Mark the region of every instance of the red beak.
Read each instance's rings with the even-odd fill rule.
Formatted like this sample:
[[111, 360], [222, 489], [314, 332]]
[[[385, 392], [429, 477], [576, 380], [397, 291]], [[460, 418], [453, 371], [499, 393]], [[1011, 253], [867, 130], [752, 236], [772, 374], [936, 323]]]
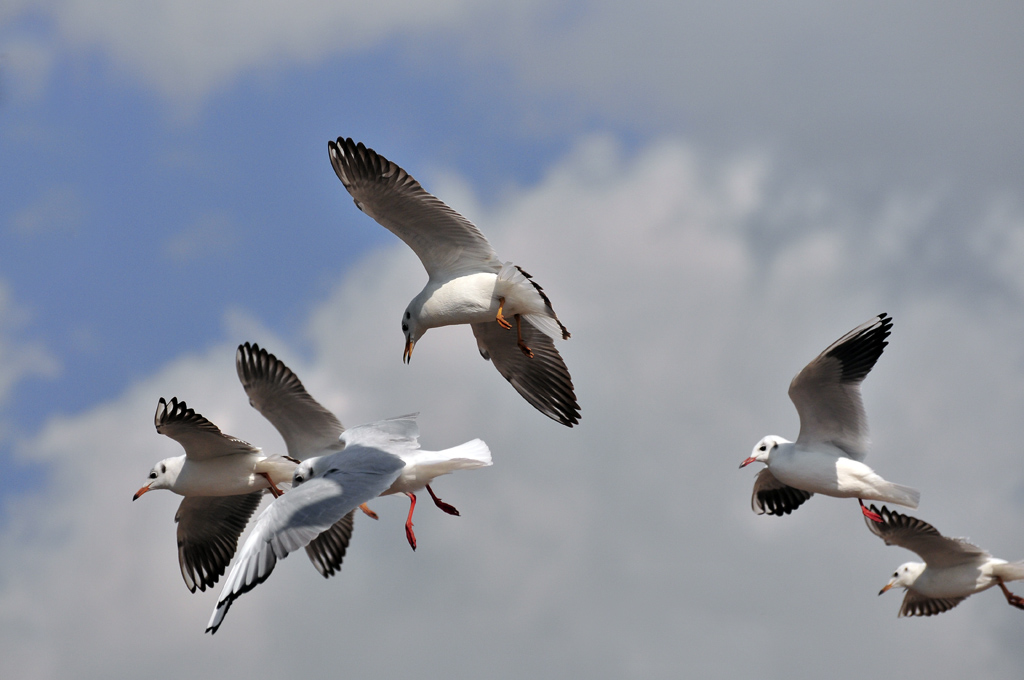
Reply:
[[134, 501], [138, 499], [142, 495], [150, 490], [150, 484], [147, 484], [139, 489], [134, 495], [132, 500]]

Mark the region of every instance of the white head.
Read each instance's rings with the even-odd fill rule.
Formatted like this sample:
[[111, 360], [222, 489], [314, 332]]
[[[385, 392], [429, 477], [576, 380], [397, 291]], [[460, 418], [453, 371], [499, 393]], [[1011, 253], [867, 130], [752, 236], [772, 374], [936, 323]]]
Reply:
[[148, 491], [156, 489], [171, 489], [176, 481], [183, 465], [185, 456], [179, 456], [167, 458], [158, 462], [152, 469], [149, 474], [147, 483], [137, 491], [133, 497], [133, 501]]
[[900, 587], [907, 588], [913, 586], [917, 579], [925, 569], [927, 565], [924, 563], [912, 562], [908, 562], [899, 566], [886, 586], [880, 590], [879, 596], [894, 587]]
[[308, 459], [297, 466], [293, 472], [292, 483], [293, 488], [300, 486], [303, 483], [317, 477], [321, 477], [325, 474], [334, 471], [332, 464], [334, 460], [334, 456], [330, 454], [327, 455], [314, 457]]
[[406, 364], [410, 362], [414, 346], [419, 339], [426, 332], [427, 328], [421, 325], [419, 319], [423, 303], [420, 296], [418, 296], [410, 302], [405, 311], [402, 318], [402, 330], [405, 336], [405, 347], [403, 355], [403, 360]]
[[740, 469], [751, 463], [756, 462], [768, 463], [772, 452], [776, 450], [780, 444], [789, 443], [787, 439], [774, 435], [769, 435], [760, 440], [753, 450], [750, 456], [741, 463]]

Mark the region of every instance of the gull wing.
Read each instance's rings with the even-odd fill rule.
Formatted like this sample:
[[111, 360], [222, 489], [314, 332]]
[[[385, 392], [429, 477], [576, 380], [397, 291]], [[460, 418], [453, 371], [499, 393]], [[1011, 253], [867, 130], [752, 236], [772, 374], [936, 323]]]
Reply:
[[348, 513], [334, 524], [326, 531], [320, 534], [305, 547], [307, 555], [314, 566], [323, 577], [328, 578], [340, 570], [342, 561], [350, 542], [354, 524], [354, 510]]
[[299, 378], [281, 361], [273, 354], [255, 344], [246, 342], [238, 347], [236, 354], [236, 370], [250, 402], [278, 431], [285, 441], [289, 456], [300, 460], [343, 448], [339, 438], [344, 431], [342, 424], [335, 415], [326, 409], [307, 392]]
[[404, 241], [418, 256], [431, 279], [445, 281], [460, 275], [476, 272], [498, 272], [502, 265], [492, 247], [476, 226], [434, 196], [424, 190], [419, 183], [400, 167], [367, 147], [348, 138], [339, 138], [328, 143], [330, 160], [337, 175], [352, 197], [357, 207]]
[[492, 362], [495, 367], [529, 403], [545, 415], [567, 426], [571, 427], [579, 422], [580, 412], [570, 374], [551, 338], [524, 317], [520, 318], [523, 341], [533, 351], [533, 358], [526, 357], [519, 348], [515, 331], [505, 329], [491, 321], [471, 324], [482, 357]]
[[877, 361], [886, 345], [892, 324], [892, 318], [883, 313], [849, 332], [830, 346], [796, 375], [789, 386], [789, 395], [797, 409], [800, 419], [800, 431], [796, 444], [806, 446], [821, 443], [831, 444], [841, 449], [853, 460], [863, 461], [868, 448], [868, 427], [859, 386]]
[[399, 457], [375, 448], [355, 446], [325, 457], [329, 462], [328, 470], [321, 476], [317, 476], [296, 486], [275, 500], [261, 513], [225, 580], [214, 611], [208, 624], [207, 632], [215, 633], [235, 600], [267, 579], [278, 561], [297, 549], [304, 547], [361, 504], [379, 495], [390, 487], [405, 464]]
[[194, 460], [205, 460], [227, 455], [258, 453], [262, 450], [242, 440], [223, 434], [217, 426], [187, 406], [185, 402], [172, 398], [169, 403], [160, 397], [154, 419], [157, 432], [177, 441], [184, 448], [187, 458]]
[[949, 567], [986, 560], [991, 557], [990, 553], [964, 539], [944, 537], [937, 529], [928, 523], [913, 517], [889, 510], [884, 506], [879, 510], [872, 504], [870, 509], [881, 516], [882, 522], [877, 522], [865, 517], [865, 521], [870, 531], [884, 540], [887, 545], [897, 545], [918, 554], [929, 567]]
[[765, 466], [758, 474], [755, 479], [751, 501], [751, 506], [755, 514], [782, 515], [789, 514], [809, 499], [814, 493], [786, 485], [781, 482]]
[[262, 500], [263, 491], [253, 493], [218, 497], [184, 497], [176, 513], [178, 556], [181, 573], [187, 587], [194, 593], [197, 588], [202, 591], [213, 586], [224, 572], [236, 550], [239, 537]]
[[908, 587], [898, 617], [909, 616], [930, 616], [947, 611], [962, 602], [967, 597], [930, 598], [919, 593]]

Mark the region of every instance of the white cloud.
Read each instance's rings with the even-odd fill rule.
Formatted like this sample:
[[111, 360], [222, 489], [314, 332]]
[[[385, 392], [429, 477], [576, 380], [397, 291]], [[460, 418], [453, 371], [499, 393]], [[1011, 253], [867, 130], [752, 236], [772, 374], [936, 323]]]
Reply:
[[52, 0], [42, 6], [57, 27], [56, 43], [101, 50], [122, 70], [142, 80], [180, 105], [201, 100], [213, 89], [256, 69], [315, 62], [331, 54], [366, 48], [399, 33], [442, 29], [466, 23], [482, 3], [478, 0], [380, 0], [376, 2], [305, 0], [253, 3], [236, 0], [175, 2], [167, 0], [127, 4], [110, 0]]
[[[588, 140], [532, 188], [474, 215], [501, 255], [522, 265], [544, 286], [574, 338], [560, 345], [574, 377], [583, 410], [581, 426], [569, 430], [536, 413], [478, 356], [467, 328], [435, 329], [421, 339], [411, 366], [402, 365], [399, 317], [426, 277], [413, 255], [402, 244], [374, 253], [353, 269], [310, 319], [308, 361], [237, 313], [231, 316], [227, 341], [200, 356], [181, 357], [110, 404], [50, 422], [24, 455], [50, 463], [55, 479], [42, 493], [26, 495], [0, 534], [0, 654], [17, 677], [111, 677], [144, 671], [150, 677], [375, 674], [515, 678], [527, 676], [678, 677], [681, 668], [694, 676], [763, 677], [966, 676], [1015, 677], [1024, 658], [1012, 630], [1020, 616], [995, 593], [983, 593], [934, 620], [896, 620], [899, 596], [874, 597], [892, 569], [910, 556], [868, 534], [854, 502], [817, 497], [789, 518], [754, 517], [748, 506], [753, 474], [736, 466], [764, 433], [795, 435], [798, 422], [784, 392], [792, 375], [833, 339], [883, 309], [896, 317], [891, 344], [864, 386], [875, 444], [869, 460], [885, 477], [922, 488], [920, 516], [952, 535], [966, 534], [1007, 559], [1024, 557], [1019, 539], [1024, 480], [1016, 464], [1024, 352], [1019, 342], [1024, 315], [998, 295], [972, 298], [914, 283], [931, 272], [919, 263], [915, 240], [892, 239], [892, 208], [852, 215], [826, 186], [772, 188], [770, 165], [755, 156], [722, 163], [669, 140], [630, 158], [606, 139]], [[377, 501], [379, 524], [360, 518], [343, 573], [326, 583], [298, 556], [283, 562], [269, 581], [238, 601], [215, 639], [201, 634], [216, 595], [187, 593], [176, 570], [172, 518], [178, 500], [165, 493], [128, 500], [152, 463], [176, 448], [153, 431], [150, 418], [158, 396], [179, 396], [233, 434], [274, 449], [281, 442], [248, 406], [233, 373], [234, 344], [259, 340], [294, 367], [314, 395], [338, 411], [347, 425], [419, 409], [425, 447], [437, 449], [479, 435], [493, 448], [494, 467], [438, 480], [435, 490], [463, 513], [452, 519], [423, 503], [417, 511], [418, 552], [409, 551], [400, 527], [407, 505], [394, 497]], [[761, 216], [805, 215], [819, 226], [775, 233]], [[928, 202], [909, 195], [895, 204]]]
[[22, 338], [20, 331], [28, 320], [28, 313], [16, 304], [6, 283], [0, 280], [0, 407], [4, 404], [9, 397], [16, 383], [25, 378], [33, 375], [54, 376], [59, 369], [59, 364], [53, 355], [40, 344]]

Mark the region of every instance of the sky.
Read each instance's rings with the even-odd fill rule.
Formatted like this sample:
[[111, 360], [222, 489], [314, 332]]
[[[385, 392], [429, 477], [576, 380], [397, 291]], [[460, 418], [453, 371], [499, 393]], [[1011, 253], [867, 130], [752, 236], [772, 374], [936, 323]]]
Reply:
[[[831, 342], [881, 311], [895, 318], [890, 344], [862, 387], [873, 440], [867, 462], [886, 479], [921, 489], [921, 507], [907, 512], [1010, 560], [1024, 559], [1024, 474], [1017, 457], [1024, 383], [1024, 6], [1007, 2], [548, 2], [498, 3], [482, 0], [252, 3], [183, 1], [10, 0], [0, 6], [0, 394], [0, 653], [17, 678], [288, 674], [447, 678], [666, 677], [860, 678], [1020, 677], [1022, 613], [990, 590], [930, 619], [896, 619], [902, 594], [875, 595], [909, 554], [870, 535], [854, 501], [815, 497], [789, 517], [755, 516], [749, 507], [754, 470], [736, 468], [766, 433], [795, 438], [800, 424], [785, 391], [792, 376]], [[442, 449], [479, 436], [492, 448], [494, 466], [439, 479], [432, 488], [462, 512], [456, 519], [422, 503], [416, 513], [417, 552], [404, 541], [404, 499], [378, 499], [379, 522], [359, 516], [341, 574], [325, 581], [300, 556], [281, 562], [268, 582], [238, 600], [216, 637], [202, 634], [218, 591], [189, 594], [177, 570], [173, 515], [180, 499], [165, 491], [130, 502], [154, 462], [181, 450], [151, 425], [158, 398], [179, 397], [231, 434], [278, 453], [284, 442], [247, 403], [233, 367], [235, 347], [246, 340], [267, 347], [296, 371], [311, 393], [349, 425], [417, 411], [425, 449]], [[502, 256], [522, 266], [542, 284], [573, 338], [558, 345], [575, 381], [583, 421], [567, 429], [533, 411], [478, 355], [468, 328], [431, 329], [403, 366], [400, 315], [427, 278], [411, 250], [355, 208], [329, 165], [326, 142], [349, 135], [401, 165], [433, 193], [476, 223]]]

